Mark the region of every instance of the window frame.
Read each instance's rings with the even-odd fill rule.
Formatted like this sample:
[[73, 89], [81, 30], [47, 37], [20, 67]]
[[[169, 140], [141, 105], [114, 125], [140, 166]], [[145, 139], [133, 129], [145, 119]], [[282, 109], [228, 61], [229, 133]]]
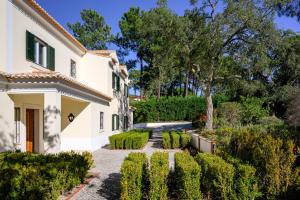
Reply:
[[100, 111], [100, 120], [99, 118], [100, 125], [99, 123], [100, 132], [104, 130], [104, 112]]
[[120, 91], [120, 79], [119, 75], [118, 75], [114, 72], [112, 72], [112, 87], [114, 91]]
[[21, 130], [20, 132], [21, 118], [21, 108], [19, 107], [15, 107], [14, 110], [14, 115], [15, 131], [15, 140], [16, 144], [20, 144], [20, 138]]
[[[77, 65], [76, 60], [75, 62], [72, 58], [70, 61], [70, 77], [74, 78], [75, 80], [77, 77]], [[75, 68], [75, 72], [74, 74], [74, 70]]]

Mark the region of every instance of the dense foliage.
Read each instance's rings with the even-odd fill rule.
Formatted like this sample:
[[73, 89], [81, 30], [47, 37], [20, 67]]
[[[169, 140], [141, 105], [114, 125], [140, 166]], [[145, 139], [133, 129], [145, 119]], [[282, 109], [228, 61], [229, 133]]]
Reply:
[[200, 179], [201, 169], [193, 157], [188, 154], [184, 152], [182, 153], [175, 153], [175, 169], [176, 185], [179, 197], [179, 199], [184, 199], [197, 200], [201, 199], [200, 184]]
[[111, 149], [139, 149], [145, 146], [151, 136], [152, 132], [151, 130], [142, 130], [136, 129], [130, 131], [114, 135], [110, 136], [109, 138]]
[[167, 200], [168, 198], [168, 186], [169, 166], [168, 153], [166, 152], [156, 152], [152, 155], [150, 163], [151, 161], [149, 172], [149, 182], [150, 186], [149, 191], [149, 199], [152, 200]]
[[143, 188], [146, 183], [148, 161], [145, 153], [130, 153], [125, 159], [121, 167], [121, 178], [120, 182], [121, 188], [121, 200], [139, 200], [142, 198], [143, 194]]
[[86, 151], [81, 154], [72, 152], [68, 153], [50, 154], [42, 155], [44, 154], [19, 153], [7, 152], [0, 154], [0, 199], [21, 199], [57, 199], [62, 193], [67, 191], [79, 184], [82, 183], [88, 171], [93, 165], [92, 155]]
[[183, 149], [188, 147], [190, 143], [191, 137], [190, 135], [183, 132], [177, 131], [167, 131], [162, 133], [162, 145], [164, 149], [168, 149], [183, 148]]
[[191, 121], [194, 118], [201, 113], [205, 113], [205, 102], [203, 98], [199, 97], [192, 96], [190, 97], [177, 97], [161, 98], [160, 100], [152, 99], [145, 101], [135, 102], [131, 104], [135, 108], [134, 117], [134, 123], [148, 122], [167, 121], [180, 121], [187, 120]]

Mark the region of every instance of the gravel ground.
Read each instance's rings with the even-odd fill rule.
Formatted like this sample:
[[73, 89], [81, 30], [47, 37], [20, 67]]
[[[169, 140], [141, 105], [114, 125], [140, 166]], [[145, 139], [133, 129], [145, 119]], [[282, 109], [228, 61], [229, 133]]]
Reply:
[[[126, 156], [131, 152], [145, 152], [149, 159], [153, 152], [158, 151], [163, 151], [161, 143], [162, 140], [161, 135], [161, 131], [167, 129], [178, 129], [191, 128], [191, 124], [187, 124], [183, 125], [179, 124], [178, 125], [166, 126], [157, 127], [153, 129], [153, 135], [145, 147], [141, 150], [110, 150], [107, 148], [103, 148], [98, 150], [93, 153], [93, 156], [95, 164], [95, 168], [90, 171], [100, 172], [100, 177], [96, 178], [88, 185], [75, 195], [72, 199], [85, 200], [103, 199], [111, 200], [115, 200], [119, 199], [120, 193], [120, 187], [119, 183], [120, 175], [120, 168], [123, 161]], [[167, 150], [169, 153], [169, 158], [170, 168], [173, 169], [174, 165], [174, 153], [181, 150]]]

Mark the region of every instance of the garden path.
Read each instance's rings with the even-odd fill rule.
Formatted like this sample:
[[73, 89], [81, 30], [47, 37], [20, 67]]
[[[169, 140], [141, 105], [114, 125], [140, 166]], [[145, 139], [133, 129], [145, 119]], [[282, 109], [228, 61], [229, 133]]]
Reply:
[[[110, 150], [107, 148], [103, 148], [98, 150], [93, 153], [94, 163], [95, 161], [95, 168], [91, 170], [94, 171], [100, 172], [99, 177], [95, 178], [91, 183], [86, 186], [75, 195], [71, 198], [78, 200], [94, 200], [98, 199], [103, 200], [115, 200], [119, 199], [120, 193], [120, 187], [119, 183], [120, 175], [120, 168], [123, 161], [126, 156], [131, 152], [145, 152], [149, 159], [153, 152], [158, 151], [166, 151], [162, 147], [162, 138], [161, 133], [163, 130], [190, 129], [192, 124], [178, 123], [174, 125], [161, 125], [153, 128], [153, 135], [145, 147], [141, 150]], [[169, 153], [169, 158], [170, 168], [173, 169], [174, 165], [174, 153], [181, 150], [167, 150]]]

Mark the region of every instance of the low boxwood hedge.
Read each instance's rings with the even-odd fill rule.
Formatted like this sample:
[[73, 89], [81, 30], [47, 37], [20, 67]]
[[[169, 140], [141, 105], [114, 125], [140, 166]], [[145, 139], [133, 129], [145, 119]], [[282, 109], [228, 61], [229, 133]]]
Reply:
[[164, 149], [170, 149], [171, 147], [171, 141], [169, 132], [163, 132], [162, 135], [162, 144]]
[[138, 129], [134, 130], [131, 130], [131, 131], [118, 134], [110, 136], [109, 138], [111, 149], [139, 149], [145, 146], [152, 134], [152, 131], [148, 130]]
[[121, 187], [121, 199], [124, 200], [139, 200], [141, 199], [143, 195], [143, 191], [144, 187], [146, 184], [148, 161], [145, 153], [130, 153], [125, 159], [121, 167], [121, 179], [120, 183]]
[[80, 154], [72, 152], [68, 153], [50, 154], [42, 155], [44, 154], [20, 153], [10, 152], [0, 153], [1, 160], [0, 165], [0, 199], [6, 200], [7, 199], [57, 199], [62, 193], [71, 189], [75, 186], [83, 182], [88, 170], [92, 167], [93, 164], [92, 155], [87, 152]]
[[184, 153], [176, 153], [175, 156], [175, 172], [176, 182], [177, 192], [179, 196], [179, 199], [184, 199], [197, 200], [201, 199], [200, 185], [200, 181], [201, 169], [200, 167], [194, 159], [194, 158], [187, 153], [183, 152]]
[[167, 200], [168, 198], [168, 184], [169, 166], [168, 153], [166, 152], [154, 152], [151, 158], [151, 162], [149, 176], [150, 187], [149, 192], [149, 199], [152, 200]]
[[212, 154], [206, 153], [199, 153], [195, 158], [201, 167], [202, 171], [201, 180], [201, 187], [205, 194], [213, 199], [222, 199], [226, 200], [235, 198], [235, 194], [233, 188], [235, 172], [234, 166], [230, 164], [225, 161], [220, 157]]
[[162, 141], [163, 148], [167, 149], [176, 148], [186, 148], [188, 147], [190, 143], [191, 137], [190, 135], [183, 132], [176, 131], [166, 131], [168, 132], [163, 132], [162, 136], [163, 138], [163, 143]]

